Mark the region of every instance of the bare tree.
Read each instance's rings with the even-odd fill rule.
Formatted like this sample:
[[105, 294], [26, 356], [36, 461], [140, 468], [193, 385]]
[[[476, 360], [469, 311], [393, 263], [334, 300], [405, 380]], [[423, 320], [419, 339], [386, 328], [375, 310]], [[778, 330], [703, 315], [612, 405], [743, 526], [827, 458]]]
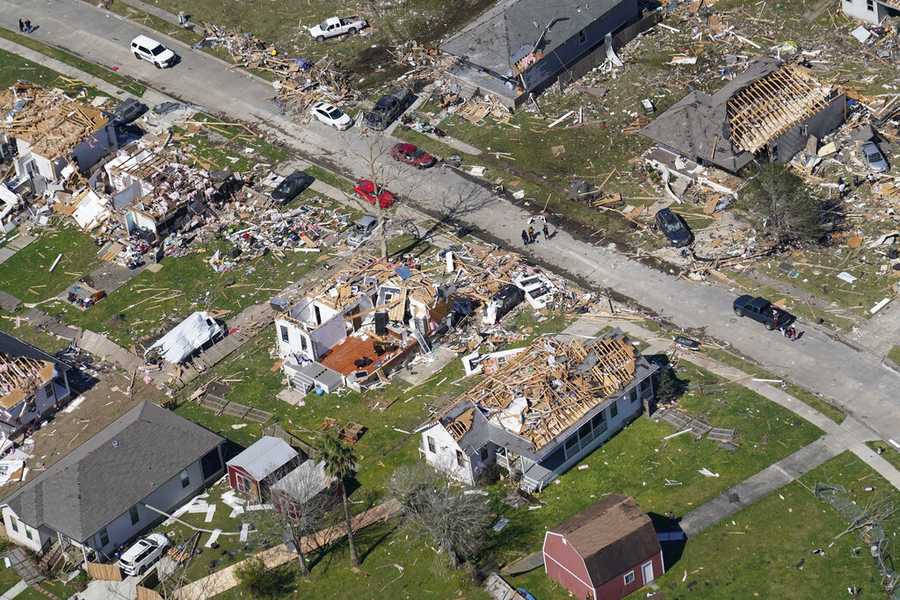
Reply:
[[379, 240], [381, 257], [386, 259], [388, 254], [386, 225], [389, 215], [393, 214], [397, 206], [396, 202], [388, 207], [383, 207], [381, 203], [381, 196], [383, 192], [390, 190], [390, 186], [400, 178], [400, 167], [384, 160], [388, 153], [387, 149], [384, 145], [379, 143], [381, 138], [368, 138], [366, 153], [356, 155], [365, 163], [367, 177], [374, 185], [374, 204], [370, 204], [359, 197], [354, 197], [365, 211], [374, 211], [378, 222], [377, 235]]
[[482, 495], [469, 493], [451, 482], [444, 476], [426, 465], [420, 463], [400, 467], [394, 472], [389, 485], [392, 495], [401, 503], [405, 520], [409, 526], [427, 533], [438, 547], [447, 554], [449, 563], [455, 568], [476, 556], [486, 542], [488, 528], [492, 519], [487, 500]]

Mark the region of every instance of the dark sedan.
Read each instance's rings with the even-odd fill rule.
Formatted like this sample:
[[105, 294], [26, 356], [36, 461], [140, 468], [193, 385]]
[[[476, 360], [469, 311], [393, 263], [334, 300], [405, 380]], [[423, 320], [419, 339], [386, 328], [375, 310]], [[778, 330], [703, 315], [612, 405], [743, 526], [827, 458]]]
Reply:
[[690, 245], [693, 241], [693, 235], [684, 219], [669, 208], [664, 208], [656, 213], [655, 219], [660, 231], [664, 234], [674, 247], [684, 247]]
[[315, 181], [314, 177], [302, 171], [295, 171], [284, 178], [273, 191], [271, 195], [272, 200], [280, 204], [288, 203], [308, 188]]

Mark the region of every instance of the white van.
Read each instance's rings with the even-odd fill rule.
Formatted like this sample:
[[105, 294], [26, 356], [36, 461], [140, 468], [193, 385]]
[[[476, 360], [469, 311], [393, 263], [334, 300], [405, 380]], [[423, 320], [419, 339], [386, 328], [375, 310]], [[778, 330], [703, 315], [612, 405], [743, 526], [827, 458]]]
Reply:
[[154, 533], [140, 539], [127, 550], [120, 558], [117, 564], [125, 577], [142, 574], [160, 558], [169, 544], [169, 540], [164, 534]]
[[138, 60], [145, 60], [152, 63], [158, 68], [166, 68], [172, 66], [176, 62], [177, 56], [173, 51], [167, 48], [159, 42], [143, 35], [139, 35], [131, 41], [131, 51]]

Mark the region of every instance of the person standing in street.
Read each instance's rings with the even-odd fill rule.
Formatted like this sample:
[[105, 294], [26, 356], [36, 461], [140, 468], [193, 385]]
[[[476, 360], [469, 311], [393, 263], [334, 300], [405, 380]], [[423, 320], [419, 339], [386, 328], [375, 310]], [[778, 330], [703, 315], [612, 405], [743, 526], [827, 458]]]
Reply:
[[528, 233], [524, 228], [521, 233], [522, 240], [524, 245], [528, 245], [529, 243], [529, 235]]
[[543, 233], [545, 241], [550, 239], [550, 234], [548, 225], [546, 219], [543, 224]]
[[533, 243], [537, 241], [536, 233], [534, 228], [533, 226], [529, 226], [528, 230], [527, 234], [528, 232], [529, 243]]
[[19, 33], [24, 33], [25, 29], [24, 21], [20, 18], [18, 20]]

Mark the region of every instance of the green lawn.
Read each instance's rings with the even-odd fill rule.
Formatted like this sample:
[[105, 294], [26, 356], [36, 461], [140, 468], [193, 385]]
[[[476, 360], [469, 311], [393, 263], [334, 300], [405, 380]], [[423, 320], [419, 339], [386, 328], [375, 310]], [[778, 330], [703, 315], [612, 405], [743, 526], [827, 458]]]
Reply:
[[[664, 441], [664, 437], [674, 432], [671, 426], [642, 416], [581, 462], [587, 469], [573, 468], [539, 494], [540, 509], [505, 509], [504, 513], [511, 521], [509, 532], [498, 545], [498, 561], [502, 564], [522, 555], [538, 550], [545, 531], [610, 493], [621, 493], [635, 497], [644, 511], [681, 516], [734, 485], [818, 438], [821, 431], [779, 406], [736, 384], [723, 383], [713, 375], [691, 366], [678, 369], [679, 377], [694, 386], [703, 386], [703, 395], [697, 391], [689, 392], [679, 400], [679, 406], [693, 415], [704, 415], [712, 426], [736, 429], [738, 449], [733, 452], [723, 450], [709, 440], [696, 441], [688, 434]], [[539, 578], [530, 574], [515, 581], [530, 588]], [[704, 467], [721, 475], [717, 478], [704, 477], [697, 471]], [[666, 480], [681, 483], [666, 485]]]
[[291, 158], [292, 152], [283, 145], [263, 135], [239, 125], [225, 124], [213, 116], [200, 113], [193, 117], [195, 121], [209, 123], [196, 132], [188, 133], [185, 129], [179, 128], [174, 129], [180, 147], [189, 152], [201, 167], [212, 170], [226, 170], [246, 173], [256, 165], [263, 164], [273, 168], [278, 164]]
[[893, 346], [889, 353], [888, 352], [887, 358], [894, 362], [896, 365], [900, 366], [900, 346]]
[[241, 263], [232, 271], [217, 274], [207, 263], [213, 252], [208, 248], [199, 248], [205, 251], [163, 260], [161, 270], [156, 273], [146, 270], [88, 310], [82, 311], [63, 302], [47, 307], [52, 311], [60, 313], [68, 323], [108, 334], [113, 340], [127, 347], [134, 343], [144, 342], [165, 332], [193, 311], [202, 310], [228, 312], [224, 316], [226, 321], [246, 307], [266, 300], [289, 284], [301, 278], [325, 258], [324, 254], [286, 252], [280, 260], [268, 255]]
[[[51, 354], [68, 346], [68, 342], [34, 327], [29, 325], [27, 321], [20, 321], [20, 326], [16, 326], [16, 320], [17, 316], [21, 319], [21, 315], [17, 313], [7, 313], [0, 310], [0, 330], [12, 335]], [[18, 313], [24, 312], [21, 308]]]
[[5, 88], [10, 86], [16, 82], [22, 80], [50, 88], [58, 88], [63, 90], [70, 96], [84, 96], [88, 99], [105, 94], [77, 80], [66, 77], [46, 67], [4, 50], [0, 50], [0, 87]]
[[29, 48], [49, 57], [60, 61], [103, 80], [138, 97], [142, 96], [147, 87], [134, 80], [114, 72], [102, 66], [83, 59], [76, 55], [57, 47], [45, 44], [29, 36], [17, 33], [0, 27], [0, 36], [25, 47]]
[[[59, 294], [98, 264], [97, 247], [91, 237], [83, 233], [71, 222], [64, 222], [53, 229], [47, 230], [37, 239], [0, 265], [0, 288], [18, 298], [24, 303], [41, 301]], [[63, 256], [51, 273], [49, 269], [59, 254]]]
[[[886, 596], [867, 546], [857, 533], [850, 533], [837, 540], [833, 539], [847, 527], [841, 515], [811, 493], [817, 482], [842, 485], [849, 490], [851, 499], [863, 507], [875, 501], [889, 500], [896, 505], [900, 496], [889, 484], [857, 458], [848, 452], [826, 463], [792, 484], [689, 541], [681, 558], [658, 583], [668, 599], [775, 598], [810, 599], [847, 598], [847, 587], [854, 586], [862, 590], [858, 598], [882, 599]], [[895, 514], [886, 524], [887, 537], [892, 540], [897, 534], [900, 521]], [[815, 548], [824, 549], [824, 555], [812, 554]], [[875, 487], [873, 492], [864, 491], [867, 486]]]

